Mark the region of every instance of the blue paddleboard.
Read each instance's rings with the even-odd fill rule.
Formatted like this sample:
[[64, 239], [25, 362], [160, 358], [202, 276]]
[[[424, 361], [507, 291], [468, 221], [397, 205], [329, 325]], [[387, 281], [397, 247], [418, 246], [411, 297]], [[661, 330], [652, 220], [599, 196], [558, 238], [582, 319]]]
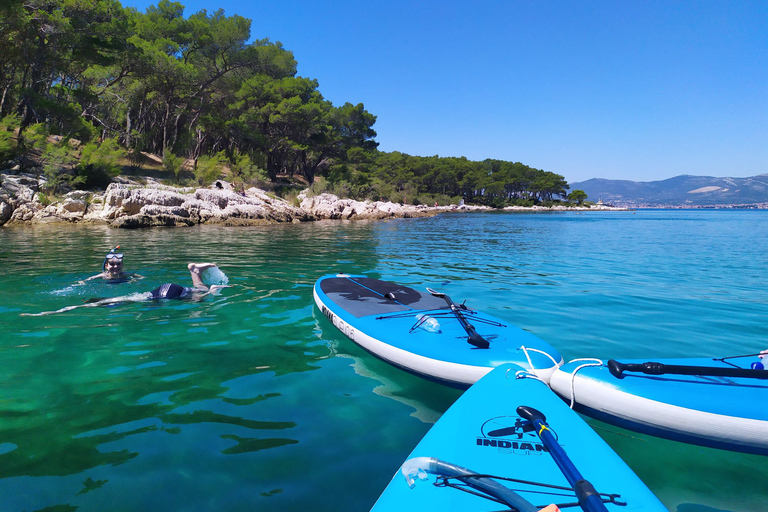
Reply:
[[[400, 468], [373, 507], [373, 512], [400, 512], [407, 510], [469, 511], [475, 512], [509, 510], [498, 502], [467, 492], [466, 482], [471, 482], [468, 490], [477, 491], [476, 484], [484, 482], [497, 497], [510, 498], [503, 488], [510, 489], [535, 508], [518, 510], [536, 510], [553, 502], [561, 507], [579, 502], [570, 483], [556, 462], [549, 447], [530, 426], [528, 420], [518, 414], [518, 406], [533, 407], [546, 417], [547, 433], [552, 434], [572, 465], [599, 495], [598, 500], [603, 501], [608, 511], [667, 511], [644, 484], [589, 426], [542, 382], [530, 377], [516, 378], [518, 373], [526, 374], [520, 367], [511, 364], [497, 367], [465, 392], [434, 425]], [[490, 475], [494, 477], [471, 480], [443, 479], [445, 475], [462, 474], [465, 469], [471, 474]], [[430, 461], [437, 458], [441, 464]]]
[[414, 374], [454, 387], [467, 388], [496, 366], [511, 362], [529, 369], [533, 367], [540, 378], [546, 380], [562, 359], [558, 351], [534, 335], [491, 316], [456, 304], [448, 297], [437, 292], [424, 292], [389, 282], [366, 277], [340, 274], [323, 276], [314, 285], [314, 296], [317, 306], [336, 328], [361, 347], [383, 360]]
[[[758, 360], [756, 356], [742, 356], [733, 358], [715, 359], [703, 358], [620, 360], [612, 373], [608, 361], [595, 360], [589, 367], [589, 360], [573, 361], [562, 366], [551, 376], [550, 387], [567, 401], [572, 401], [576, 410], [597, 419], [632, 430], [682, 442], [749, 453], [768, 455], [768, 380], [737, 376], [742, 373], [756, 377], [768, 377], [768, 370], [751, 370], [750, 365]], [[668, 373], [648, 374], [637, 371], [618, 371], [625, 365], [642, 365], [647, 362], [660, 363], [661, 367], [651, 365], [651, 371], [677, 370], [700, 374], [691, 375]], [[719, 370], [737, 375], [705, 375]]]

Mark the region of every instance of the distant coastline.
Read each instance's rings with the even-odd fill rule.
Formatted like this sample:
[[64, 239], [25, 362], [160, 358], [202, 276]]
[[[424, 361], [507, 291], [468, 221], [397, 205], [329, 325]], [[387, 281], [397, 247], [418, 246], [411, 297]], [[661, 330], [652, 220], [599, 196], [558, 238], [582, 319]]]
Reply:
[[653, 209], [768, 209], [768, 174], [761, 174], [743, 178], [682, 175], [659, 181], [643, 182], [624, 180], [615, 180], [595, 178], [581, 182], [573, 183], [572, 187], [581, 189], [593, 200], [598, 199], [619, 206], [634, 208]]
[[640, 209], [706, 209], [711, 210], [718, 209], [724, 209], [757, 210], [768, 209], [768, 202], [764, 203], [734, 204], [695, 205], [689, 205], [671, 204], [667, 205], [651, 204], [640, 204], [622, 205], [622, 208], [635, 210]]

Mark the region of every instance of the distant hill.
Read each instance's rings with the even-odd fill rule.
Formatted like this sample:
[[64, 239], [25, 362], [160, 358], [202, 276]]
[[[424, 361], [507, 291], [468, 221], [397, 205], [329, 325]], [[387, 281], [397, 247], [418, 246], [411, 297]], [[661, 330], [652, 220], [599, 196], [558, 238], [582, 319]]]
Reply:
[[679, 207], [751, 205], [761, 205], [768, 208], [768, 173], [756, 176], [744, 178], [725, 178], [683, 175], [660, 181], [642, 182], [623, 180], [614, 180], [595, 178], [581, 182], [570, 183], [570, 191], [581, 189], [587, 193], [589, 201], [596, 202], [600, 200], [617, 206], [632, 207], [657, 207], [670, 206]]

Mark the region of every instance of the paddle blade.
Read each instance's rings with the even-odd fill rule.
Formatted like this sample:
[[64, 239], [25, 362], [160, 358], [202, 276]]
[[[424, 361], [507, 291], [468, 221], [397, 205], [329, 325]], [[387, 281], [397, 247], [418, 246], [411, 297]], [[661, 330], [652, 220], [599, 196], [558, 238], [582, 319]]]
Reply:
[[532, 407], [528, 406], [520, 406], [515, 410], [520, 417], [533, 423], [536, 419], [546, 424], [546, 418], [544, 414], [536, 409]]

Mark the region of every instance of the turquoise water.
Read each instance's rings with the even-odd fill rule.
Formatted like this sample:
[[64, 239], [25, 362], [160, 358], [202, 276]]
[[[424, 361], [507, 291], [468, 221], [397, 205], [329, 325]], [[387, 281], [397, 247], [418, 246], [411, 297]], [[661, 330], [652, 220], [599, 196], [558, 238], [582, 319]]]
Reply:
[[[321, 275], [338, 272], [361, 273], [418, 287], [430, 286], [528, 330], [560, 349], [565, 358], [720, 356], [748, 353], [767, 347], [768, 299], [765, 271], [768, 266], [768, 211], [642, 211], [577, 214], [446, 214], [433, 218], [375, 222], [332, 222], [251, 228], [212, 227], [126, 231], [93, 226], [0, 229], [0, 509], [4, 511], [304, 511], [368, 511], [406, 455], [460, 392], [412, 377], [375, 359], [338, 333], [312, 304], [312, 284]], [[763, 511], [768, 497], [768, 458], [696, 447], [636, 434], [589, 421], [673, 512]], [[168, 281], [191, 285], [186, 265], [190, 261], [217, 261], [233, 287], [198, 301], [156, 303], [132, 302], [102, 307], [87, 307], [48, 316], [21, 316], [85, 303], [88, 299], [140, 294]], [[116, 286], [93, 281], [81, 286], [72, 285], [98, 272], [105, 251], [119, 244], [125, 255], [125, 269], [143, 278]]]

